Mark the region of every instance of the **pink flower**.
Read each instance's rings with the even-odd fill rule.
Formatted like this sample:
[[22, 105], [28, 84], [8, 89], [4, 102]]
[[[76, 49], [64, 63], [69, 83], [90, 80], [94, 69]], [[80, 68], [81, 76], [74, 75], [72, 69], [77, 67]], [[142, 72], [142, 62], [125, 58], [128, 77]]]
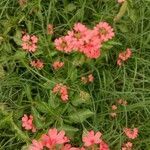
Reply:
[[85, 148], [83, 147], [79, 148], [75, 147], [72, 147], [71, 144], [66, 144], [60, 149], [63, 150], [85, 150]]
[[48, 24], [47, 27], [47, 34], [52, 35], [53, 33], [53, 25], [52, 24]]
[[29, 150], [43, 150], [43, 145], [41, 141], [33, 140], [31, 146], [30, 145]]
[[63, 67], [64, 66], [64, 62], [56, 61], [52, 64], [52, 65], [55, 70], [57, 70]]
[[65, 135], [65, 133], [62, 129], [59, 133], [56, 128], [52, 128], [54, 129], [50, 129], [48, 132], [48, 134], [46, 134], [42, 135], [41, 142], [42, 140], [43, 145], [46, 146], [46, 147], [51, 149], [56, 147], [56, 145], [60, 144], [64, 144], [70, 141], [69, 140]]
[[43, 61], [42, 61], [38, 59], [39, 60], [34, 60], [30, 62], [32, 63], [30, 63], [32, 67], [36, 68], [40, 70], [44, 67], [44, 65]]
[[22, 48], [27, 51], [30, 52], [35, 52], [37, 48], [37, 45], [36, 45], [38, 41], [38, 38], [34, 35], [24, 34], [22, 37]]
[[74, 30], [68, 31], [68, 36], [72, 39], [72, 43], [71, 44], [73, 45], [73, 49], [75, 50], [79, 50], [80, 52], [80, 48], [84, 43], [85, 39], [87, 36], [86, 35], [88, 31], [88, 28], [84, 25], [81, 23], [77, 23], [75, 24], [74, 25], [73, 29]]
[[68, 87], [64, 85], [60, 84], [56, 84], [52, 91], [54, 93], [59, 93], [61, 97], [61, 100], [64, 102], [68, 101]]
[[71, 146], [71, 144], [66, 144], [62, 146], [61, 150], [70, 150]]
[[125, 106], [127, 105], [127, 101], [123, 100], [124, 99], [120, 99], [116, 102], [119, 104]]
[[57, 50], [62, 51], [64, 51], [66, 53], [72, 52], [73, 51], [72, 38], [69, 36], [64, 36], [62, 37], [61, 37], [57, 39], [55, 39], [54, 43]]
[[118, 3], [122, 3], [126, 1], [124, 0], [118, 0]]
[[116, 105], [112, 105], [111, 108], [113, 110], [117, 110], [117, 106]]
[[89, 82], [93, 82], [94, 81], [94, 77], [91, 73], [89, 76], [88, 74], [88, 80]]
[[116, 112], [112, 112], [111, 114], [110, 112], [111, 117], [115, 118], [117, 115], [117, 113]]
[[117, 65], [121, 66], [123, 64], [121, 63], [127, 60], [131, 57], [132, 53], [131, 49], [127, 48], [125, 52], [123, 52], [119, 53], [118, 60], [117, 61]]
[[33, 116], [31, 115], [28, 117], [25, 113], [24, 116], [22, 118], [22, 127], [23, 127], [27, 130], [31, 130], [32, 132], [36, 132], [36, 129], [34, 125], [33, 124]]
[[29, 38], [31, 38], [32, 43], [36, 44], [38, 42], [38, 38], [34, 35], [33, 35]]
[[92, 130], [93, 131], [89, 131], [86, 136], [83, 137], [82, 140], [84, 143], [84, 145], [88, 147], [95, 144], [99, 144], [101, 141], [101, 139], [100, 139], [102, 135], [100, 132], [97, 132], [94, 136], [94, 131]]
[[124, 132], [128, 138], [133, 139], [137, 138], [138, 134], [138, 128], [134, 128], [133, 130], [129, 128], [124, 128], [123, 132], [124, 130]]
[[99, 38], [101, 42], [105, 42], [113, 38], [115, 34], [114, 33], [113, 28], [106, 22], [101, 22], [97, 24], [94, 28], [95, 33]]
[[128, 143], [123, 144], [122, 149], [123, 150], [132, 150], [133, 144], [130, 142], [126, 142]]
[[101, 141], [100, 144], [99, 150], [109, 150], [109, 148], [108, 144], [103, 141]]

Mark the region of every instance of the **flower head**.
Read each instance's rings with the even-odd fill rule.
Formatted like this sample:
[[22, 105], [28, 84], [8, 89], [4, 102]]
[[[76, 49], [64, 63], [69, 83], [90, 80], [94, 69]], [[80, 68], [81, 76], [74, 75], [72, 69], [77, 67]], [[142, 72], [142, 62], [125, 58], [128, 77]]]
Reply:
[[124, 3], [126, 1], [124, 0], [118, 0], [118, 3]]
[[42, 135], [41, 140], [44, 146], [51, 149], [56, 147], [56, 145], [60, 144], [64, 144], [68, 142], [69, 142], [69, 140], [65, 135], [65, 131], [61, 130], [59, 133], [58, 130], [55, 128], [51, 129], [47, 132], [49, 133], [47, 134]]
[[41, 141], [33, 140], [32, 139], [32, 143], [29, 147], [29, 150], [43, 150], [43, 145]]
[[132, 53], [131, 49], [127, 48], [126, 51], [119, 53], [118, 60], [117, 61], [117, 65], [121, 66], [122, 64], [122, 62], [126, 61], [131, 57]]
[[61, 100], [64, 102], [68, 101], [68, 87], [64, 85], [60, 84], [56, 84], [52, 91], [54, 93], [59, 93], [61, 97]]
[[94, 77], [91, 73], [89, 76], [88, 74], [88, 80], [89, 82], [93, 82], [94, 81]]
[[126, 142], [128, 143], [124, 143], [122, 147], [122, 150], [132, 150], [133, 144], [130, 142]]
[[47, 27], [47, 34], [52, 35], [53, 33], [53, 25], [52, 24], [48, 24]]
[[117, 106], [116, 105], [112, 105], [111, 108], [113, 110], [117, 110]]
[[109, 148], [108, 144], [103, 141], [101, 141], [100, 144], [99, 150], [109, 150]]
[[102, 135], [100, 132], [94, 133], [93, 129], [92, 131], [89, 131], [86, 136], [83, 137], [82, 140], [84, 143], [84, 145], [88, 147], [95, 144], [99, 144], [101, 141], [101, 139], [100, 139]]
[[52, 65], [55, 71], [56, 70], [57, 70], [63, 67], [64, 66], [64, 62], [59, 61], [55, 61]]
[[32, 132], [36, 132], [36, 128], [35, 127], [33, 124], [33, 116], [32, 115], [28, 116], [25, 114], [24, 115], [22, 118], [22, 127], [26, 129], [27, 130], [31, 130]]
[[69, 36], [64, 36], [62, 37], [61, 37], [57, 39], [55, 39], [54, 43], [57, 50], [62, 51], [64, 51], [66, 53], [72, 52], [73, 50], [72, 38]]
[[128, 138], [133, 139], [137, 138], [138, 134], [138, 128], [134, 128], [133, 130], [130, 128], [124, 128], [124, 130], [123, 130], [125, 134]]
[[30, 63], [32, 67], [37, 68], [35, 69], [41, 70], [44, 66], [44, 65], [43, 61], [42, 61], [38, 59], [39, 60], [34, 60], [30, 62], [32, 63]]
[[27, 51], [30, 52], [35, 52], [37, 48], [37, 45], [36, 45], [38, 41], [38, 38], [34, 35], [24, 34], [22, 37], [22, 48]]
[[101, 42], [105, 42], [113, 38], [115, 34], [114, 33], [113, 28], [106, 22], [101, 22], [97, 24], [94, 28], [94, 30], [96, 34], [99, 38]]

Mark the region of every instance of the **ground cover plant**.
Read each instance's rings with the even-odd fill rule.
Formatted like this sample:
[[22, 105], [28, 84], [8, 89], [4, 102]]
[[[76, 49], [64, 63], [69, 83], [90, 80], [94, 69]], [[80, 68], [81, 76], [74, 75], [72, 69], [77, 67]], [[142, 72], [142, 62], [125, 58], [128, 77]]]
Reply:
[[56, 150], [148, 150], [150, 149], [150, 78], [150, 35], [150, 13], [150, 0], [73, 0], [1, 0], [0, 3], [0, 100], [0, 149], [5, 150], [41, 150], [45, 149]]

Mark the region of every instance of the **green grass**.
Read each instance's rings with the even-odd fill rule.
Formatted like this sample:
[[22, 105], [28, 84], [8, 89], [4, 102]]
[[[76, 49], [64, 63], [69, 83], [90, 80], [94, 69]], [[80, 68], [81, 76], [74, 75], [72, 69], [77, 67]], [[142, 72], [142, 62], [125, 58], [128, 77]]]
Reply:
[[[122, 144], [125, 140], [123, 133], [123, 127], [139, 127], [139, 137], [133, 143], [136, 150], [150, 150], [150, 137], [149, 133], [150, 129], [150, 56], [150, 2], [149, 0], [129, 0], [127, 10], [118, 22], [112, 21], [119, 11], [120, 5], [114, 0], [60, 0], [33, 0], [28, 2], [24, 7], [20, 7], [17, 1], [11, 0], [2, 0], [0, 3], [0, 91], [0, 149], [5, 150], [20, 150], [23, 146], [31, 143], [31, 139], [35, 138], [37, 139], [51, 127], [56, 127], [60, 129], [66, 129], [66, 131], [72, 138], [74, 145], [81, 145], [81, 138], [83, 130], [88, 130], [92, 129], [96, 131], [101, 131], [105, 140], [108, 142], [112, 150], [120, 150]], [[76, 22], [82, 22], [92, 28], [97, 23], [103, 20], [108, 21], [115, 29], [116, 35], [113, 41], [115, 41], [108, 50], [104, 49], [104, 55], [97, 60], [87, 61], [81, 66], [77, 67], [73, 64], [79, 62], [76, 54], [67, 55], [57, 52], [55, 53], [54, 47], [52, 42], [55, 38], [65, 34]], [[33, 55], [25, 54], [18, 44], [19, 32], [25, 29], [31, 34], [37, 34], [40, 40], [38, 52]], [[70, 87], [70, 92], [71, 102], [59, 105], [59, 99], [50, 92], [55, 83], [62, 81]], [[21, 118], [24, 113], [33, 114], [36, 119], [36, 124], [39, 130], [36, 134], [24, 131], [21, 127]], [[133, 56], [123, 67], [119, 68], [116, 64], [117, 57], [119, 52], [126, 49], [128, 47], [132, 48]], [[118, 107], [118, 115], [116, 119], [112, 119], [109, 114], [111, 106], [120, 98], [126, 99], [128, 103], [127, 107]], [[43, 58], [46, 65], [42, 71], [35, 70], [29, 65], [29, 61], [33, 58]], [[51, 67], [51, 63], [58, 57], [66, 62], [64, 70], [56, 72], [52, 72]], [[94, 83], [84, 87], [80, 82], [80, 77], [89, 73], [93, 72], [95, 79]], [[77, 118], [77, 122], [69, 117], [81, 110], [87, 109], [86, 115], [93, 113], [91, 117], [81, 120]], [[55, 32], [52, 37], [46, 36], [46, 25], [51, 22], [55, 28]], [[84, 90], [83, 103], [76, 101], [82, 99], [79, 94]]]

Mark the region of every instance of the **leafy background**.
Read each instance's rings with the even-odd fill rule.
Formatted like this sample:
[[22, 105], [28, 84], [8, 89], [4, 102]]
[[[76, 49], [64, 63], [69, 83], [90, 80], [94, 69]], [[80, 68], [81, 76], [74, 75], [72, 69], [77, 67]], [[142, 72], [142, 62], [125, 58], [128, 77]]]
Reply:
[[[37, 139], [51, 127], [56, 127], [59, 129], [64, 129], [73, 140], [73, 144], [77, 145], [81, 145], [81, 138], [83, 131], [92, 129], [96, 131], [100, 131], [104, 134], [103, 138], [107, 141], [113, 150], [119, 150], [122, 144], [125, 140], [122, 129], [126, 126], [129, 127], [138, 127], [140, 132], [138, 139], [134, 142], [136, 150], [150, 150], [150, 138], [149, 134], [150, 128], [150, 52], [149, 48], [150, 46], [150, 13], [149, 0], [128, 0], [127, 5], [121, 6], [114, 0], [77, 0], [73, 1], [69, 0], [34, 0], [28, 1], [25, 5], [19, 6], [18, 0], [1, 0], [0, 5], [0, 98], [0, 149], [4, 150], [21, 149], [25, 145], [30, 144], [32, 138]], [[97, 23], [104, 20], [109, 22], [115, 30], [116, 35], [114, 39], [106, 44], [102, 50], [102, 56], [96, 60], [89, 60], [77, 54], [73, 54], [67, 55], [56, 51], [53, 44], [53, 40], [58, 37], [65, 34], [76, 22], [82, 22], [91, 28]], [[25, 29], [28, 33], [37, 35], [39, 37], [38, 50], [35, 54], [27, 54], [21, 48], [21, 31]], [[70, 99], [67, 104], [61, 103], [58, 97], [52, 94], [51, 90], [57, 82], [62, 82], [69, 86], [69, 95]], [[21, 118], [24, 113], [33, 114], [38, 131], [36, 135], [22, 130], [21, 123]], [[117, 57], [119, 52], [126, 49], [128, 47], [132, 48], [133, 56], [123, 67], [119, 68], [116, 64]], [[120, 98], [127, 100], [128, 106], [118, 108], [117, 119], [112, 119], [109, 114], [111, 106]], [[43, 70], [39, 71], [32, 68], [28, 63], [34, 58], [40, 58], [44, 60], [45, 66]], [[93, 72], [95, 79], [95, 83], [88, 85], [83, 85], [80, 80], [81, 76], [87, 75]], [[64, 61], [65, 65], [64, 69], [54, 72], [51, 66], [52, 62], [57, 59]], [[54, 36], [50, 36], [46, 34], [46, 28], [49, 23], [53, 24], [55, 28]], [[116, 16], [118, 17], [118, 21], [113, 21]]]

